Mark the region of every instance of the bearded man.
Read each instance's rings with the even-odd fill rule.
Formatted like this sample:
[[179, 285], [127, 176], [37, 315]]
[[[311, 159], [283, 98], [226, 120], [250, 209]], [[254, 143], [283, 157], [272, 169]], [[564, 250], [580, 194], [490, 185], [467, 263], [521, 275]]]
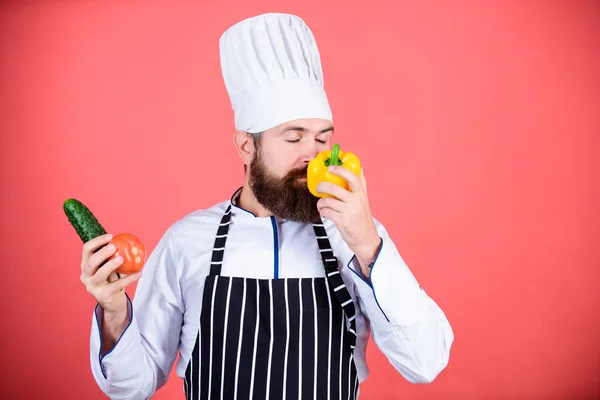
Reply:
[[[307, 165], [313, 157], [330, 148], [335, 127], [324, 87], [319, 53], [312, 32], [298, 16], [272, 13], [249, 18], [228, 28], [220, 39], [221, 68], [235, 117], [234, 145], [245, 168], [244, 183], [227, 201], [191, 213], [171, 225], [149, 257], [142, 272], [114, 280], [114, 272], [121, 262], [117, 257], [99, 268], [116, 250], [108, 245], [110, 233], [84, 244], [82, 259], [82, 282], [96, 300], [90, 342], [90, 361], [95, 380], [107, 397], [123, 399], [147, 399], [166, 383], [177, 356], [176, 374], [182, 379], [185, 399], [358, 399], [361, 384], [367, 377], [366, 349], [370, 336], [398, 372], [411, 383], [429, 383], [446, 367], [454, 334], [443, 312], [419, 285], [382, 224], [371, 216], [365, 178], [337, 165], [329, 170], [348, 181], [349, 190], [325, 181], [316, 190], [331, 197], [316, 198], [307, 188]], [[134, 302], [121, 290], [139, 279]]]

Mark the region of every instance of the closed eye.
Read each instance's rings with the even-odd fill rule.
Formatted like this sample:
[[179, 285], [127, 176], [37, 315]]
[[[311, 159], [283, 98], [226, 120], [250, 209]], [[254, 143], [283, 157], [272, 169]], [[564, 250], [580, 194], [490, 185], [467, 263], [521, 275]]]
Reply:
[[[287, 142], [292, 143], [296, 143], [300, 141], [300, 139], [296, 139], [294, 140], [287, 140]], [[317, 142], [322, 144], [326, 144], [328, 142], [325, 140], [316, 140]]]

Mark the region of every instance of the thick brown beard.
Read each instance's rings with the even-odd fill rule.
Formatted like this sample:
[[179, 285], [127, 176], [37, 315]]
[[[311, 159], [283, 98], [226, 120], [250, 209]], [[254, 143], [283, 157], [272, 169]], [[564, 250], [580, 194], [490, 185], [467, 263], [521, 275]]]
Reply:
[[311, 194], [305, 181], [299, 181], [298, 178], [306, 177], [307, 173], [307, 167], [293, 170], [289, 172], [282, 178], [275, 177], [267, 170], [266, 166], [257, 151], [250, 165], [249, 184], [258, 202], [277, 217], [304, 223], [320, 223], [321, 221], [317, 206], [318, 198]]

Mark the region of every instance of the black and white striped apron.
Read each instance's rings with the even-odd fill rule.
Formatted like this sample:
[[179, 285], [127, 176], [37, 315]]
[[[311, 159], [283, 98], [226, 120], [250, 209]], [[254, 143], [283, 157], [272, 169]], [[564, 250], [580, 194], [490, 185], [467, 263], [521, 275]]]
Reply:
[[323, 224], [315, 224], [314, 228], [327, 277], [268, 279], [220, 276], [231, 214], [230, 205], [222, 218], [216, 237], [212, 256], [210, 273], [205, 282], [199, 332], [185, 375], [184, 388], [187, 399], [355, 399], [358, 391], [358, 380], [353, 358], [356, 336], [354, 304], [343, 282]]

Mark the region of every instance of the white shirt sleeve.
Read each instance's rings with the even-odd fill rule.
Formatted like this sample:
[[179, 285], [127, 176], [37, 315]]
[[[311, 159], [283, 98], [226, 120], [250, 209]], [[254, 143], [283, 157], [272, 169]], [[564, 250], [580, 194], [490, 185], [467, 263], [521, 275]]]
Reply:
[[138, 283], [133, 303], [128, 298], [130, 322], [115, 346], [103, 356], [100, 355], [101, 345], [101, 334], [99, 323], [102, 317], [102, 308], [96, 307], [92, 320], [92, 327], [90, 341], [90, 358], [93, 375], [101, 390], [111, 399], [145, 399], [151, 397], [159, 388], [165, 384], [177, 355], [183, 316], [183, 302], [181, 296], [178, 268], [173, 240], [168, 230], [147, 260], [141, 278]]
[[445, 315], [438, 305], [425, 293], [402, 258], [383, 225], [375, 221], [378, 232], [382, 240], [382, 244], [367, 281], [363, 275], [359, 264], [354, 256], [347, 265], [351, 269], [360, 310], [369, 320], [374, 342], [386, 357], [394, 368], [411, 383], [431, 383], [448, 364], [450, 351], [454, 338], [453, 332]]

